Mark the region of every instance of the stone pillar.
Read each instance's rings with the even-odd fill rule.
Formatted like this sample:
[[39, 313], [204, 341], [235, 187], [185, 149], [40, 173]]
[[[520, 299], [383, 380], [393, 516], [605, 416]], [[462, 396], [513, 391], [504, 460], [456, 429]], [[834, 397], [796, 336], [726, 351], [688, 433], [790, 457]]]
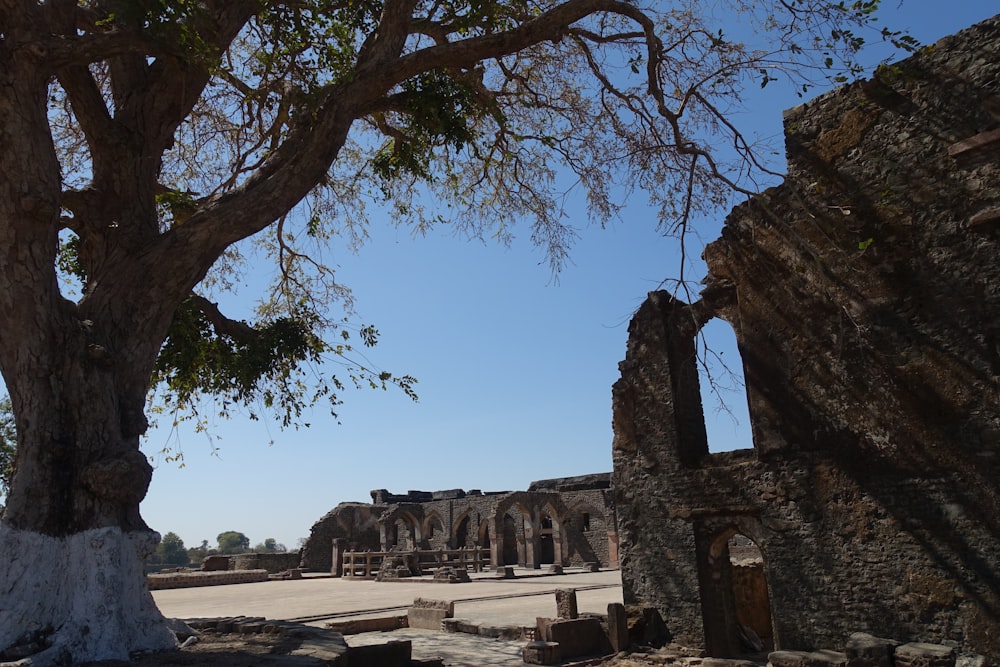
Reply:
[[527, 522], [524, 527], [524, 567], [532, 569], [541, 569], [541, 547], [540, 532], [536, 527], [539, 523], [536, 516], [529, 524]]
[[620, 603], [610, 603], [608, 606], [608, 629], [609, 639], [613, 649], [616, 653], [627, 650], [629, 644], [627, 616], [624, 605]]
[[555, 593], [557, 612], [557, 617], [563, 619], [574, 619], [578, 618], [578, 613], [577, 598], [575, 589], [556, 589]]
[[608, 530], [607, 536], [608, 542], [608, 558], [607, 567], [614, 569], [619, 567], [619, 538], [617, 530]]
[[490, 561], [492, 569], [497, 570], [503, 566], [503, 537], [502, 530], [497, 530], [497, 520], [494, 518], [488, 520], [487, 533], [490, 538]]
[[341, 577], [343, 574], [343, 555], [347, 548], [347, 540], [343, 538], [334, 538], [332, 542], [332, 559], [330, 572], [335, 577]]

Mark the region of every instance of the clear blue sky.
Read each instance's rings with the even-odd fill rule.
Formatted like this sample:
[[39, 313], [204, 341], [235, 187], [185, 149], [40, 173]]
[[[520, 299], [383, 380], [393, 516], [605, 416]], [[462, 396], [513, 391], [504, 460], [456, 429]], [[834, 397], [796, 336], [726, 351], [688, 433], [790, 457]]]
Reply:
[[[543, 255], [523, 237], [508, 249], [452, 237], [445, 228], [427, 237], [413, 238], [407, 230], [375, 226], [372, 240], [357, 255], [333, 248], [339, 278], [354, 290], [360, 317], [381, 330], [381, 343], [368, 355], [378, 366], [395, 373], [416, 375], [420, 400], [414, 403], [398, 391], [348, 391], [337, 423], [319, 408], [309, 429], [282, 432], [278, 425], [237, 419], [212, 425], [215, 443], [190, 430], [179, 432], [185, 467], [159, 460], [142, 514], [156, 531], [178, 533], [188, 546], [214, 542], [218, 533], [229, 530], [243, 531], [254, 544], [272, 536], [292, 549], [315, 521], [341, 501], [370, 501], [369, 490], [447, 489], [522, 490], [533, 480], [611, 470], [611, 386], [618, 376], [617, 364], [624, 357], [628, 320], [648, 292], [677, 273], [677, 242], [658, 236], [654, 217], [640, 204], [629, 208], [608, 229], [587, 228], [582, 215], [572, 261], [554, 283]], [[885, 0], [884, 22], [929, 43], [998, 12], [997, 0], [906, 0]], [[705, 405], [712, 450], [749, 447], [745, 397], [741, 389], [729, 395], [736, 419]], [[782, 109], [801, 102], [794, 95], [769, 87], [749, 115], [739, 118], [774, 139], [778, 151]], [[738, 357], [729, 327], [712, 325], [708, 333], [710, 344], [738, 368]], [[706, 242], [717, 237], [725, 211], [702, 223], [699, 232]], [[169, 440], [168, 433], [153, 430], [145, 450], [153, 453]]]

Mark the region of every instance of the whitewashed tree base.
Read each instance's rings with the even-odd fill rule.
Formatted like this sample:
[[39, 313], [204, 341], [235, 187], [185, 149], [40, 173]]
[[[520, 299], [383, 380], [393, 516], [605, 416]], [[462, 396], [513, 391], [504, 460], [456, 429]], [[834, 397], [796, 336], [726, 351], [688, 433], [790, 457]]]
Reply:
[[27, 634], [51, 627], [50, 648], [29, 658], [32, 667], [103, 660], [127, 660], [130, 653], [174, 649], [178, 644], [148, 590], [142, 567], [143, 556], [151, 552], [158, 540], [157, 533], [125, 533], [117, 528], [99, 528], [61, 538], [15, 529], [0, 522], [0, 624], [0, 651], [12, 646]]

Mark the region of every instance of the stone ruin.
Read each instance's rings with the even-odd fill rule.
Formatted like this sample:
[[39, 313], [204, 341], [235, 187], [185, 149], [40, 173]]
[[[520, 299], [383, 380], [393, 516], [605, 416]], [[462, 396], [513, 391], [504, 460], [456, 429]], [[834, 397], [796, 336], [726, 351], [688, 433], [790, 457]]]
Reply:
[[314, 524], [302, 551], [301, 566], [316, 571], [329, 571], [340, 576], [342, 554], [347, 551], [400, 551], [483, 548], [488, 564], [495, 568], [517, 565], [537, 569], [544, 565], [579, 566], [590, 564], [607, 567], [618, 567], [617, 527], [610, 489], [611, 473], [604, 473], [532, 482], [527, 491], [484, 492], [477, 490], [411, 491], [406, 494], [392, 494], [383, 489], [371, 491], [372, 503], [342, 503]]
[[[764, 615], [755, 632], [768, 647], [802, 650], [839, 649], [855, 631], [908, 642], [932, 642], [1000, 664], [1000, 16], [945, 39], [896, 65], [881, 67], [873, 78], [841, 88], [785, 113], [788, 178], [730, 213], [720, 238], [704, 250], [709, 272], [700, 300], [687, 305], [662, 292], [652, 293], [634, 316], [620, 380], [614, 385], [614, 480], [625, 602], [658, 609], [670, 641], [704, 649], [712, 657], [739, 656], [747, 608]], [[742, 357], [753, 437], [752, 449], [710, 454], [698, 384], [696, 337], [703, 324], [717, 316], [732, 325]], [[765, 582], [750, 604], [733, 558], [734, 535], [759, 548]]]

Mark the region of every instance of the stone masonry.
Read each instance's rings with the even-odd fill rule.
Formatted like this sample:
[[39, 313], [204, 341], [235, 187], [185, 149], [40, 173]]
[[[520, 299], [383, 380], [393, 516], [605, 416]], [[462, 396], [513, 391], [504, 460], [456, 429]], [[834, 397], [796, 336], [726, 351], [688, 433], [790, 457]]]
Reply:
[[[792, 650], [841, 649], [854, 631], [910, 642], [941, 643], [1000, 662], [1000, 21], [998, 16], [942, 41], [899, 63], [785, 113], [789, 173], [784, 183], [732, 211], [720, 238], [704, 251], [710, 274], [699, 302], [688, 305], [654, 292], [634, 316], [621, 379], [614, 385], [614, 483], [626, 604], [650, 605], [660, 611], [672, 640], [722, 658], [739, 655], [741, 626], [729, 546], [734, 535], [750, 539], [762, 553], [774, 648]], [[752, 449], [709, 454], [698, 387], [695, 339], [702, 325], [715, 316], [732, 324], [742, 356], [753, 434]]]
[[482, 548], [491, 566], [519, 565], [536, 569], [546, 564], [577, 565], [592, 563], [606, 567], [618, 567], [617, 528], [610, 488], [611, 474], [603, 473], [532, 482], [527, 491], [484, 492], [477, 490], [410, 491], [405, 494], [393, 494], [383, 489], [371, 491], [373, 504], [342, 503], [315, 524], [303, 550], [302, 567], [339, 573], [333, 555], [349, 551], [399, 551]]

